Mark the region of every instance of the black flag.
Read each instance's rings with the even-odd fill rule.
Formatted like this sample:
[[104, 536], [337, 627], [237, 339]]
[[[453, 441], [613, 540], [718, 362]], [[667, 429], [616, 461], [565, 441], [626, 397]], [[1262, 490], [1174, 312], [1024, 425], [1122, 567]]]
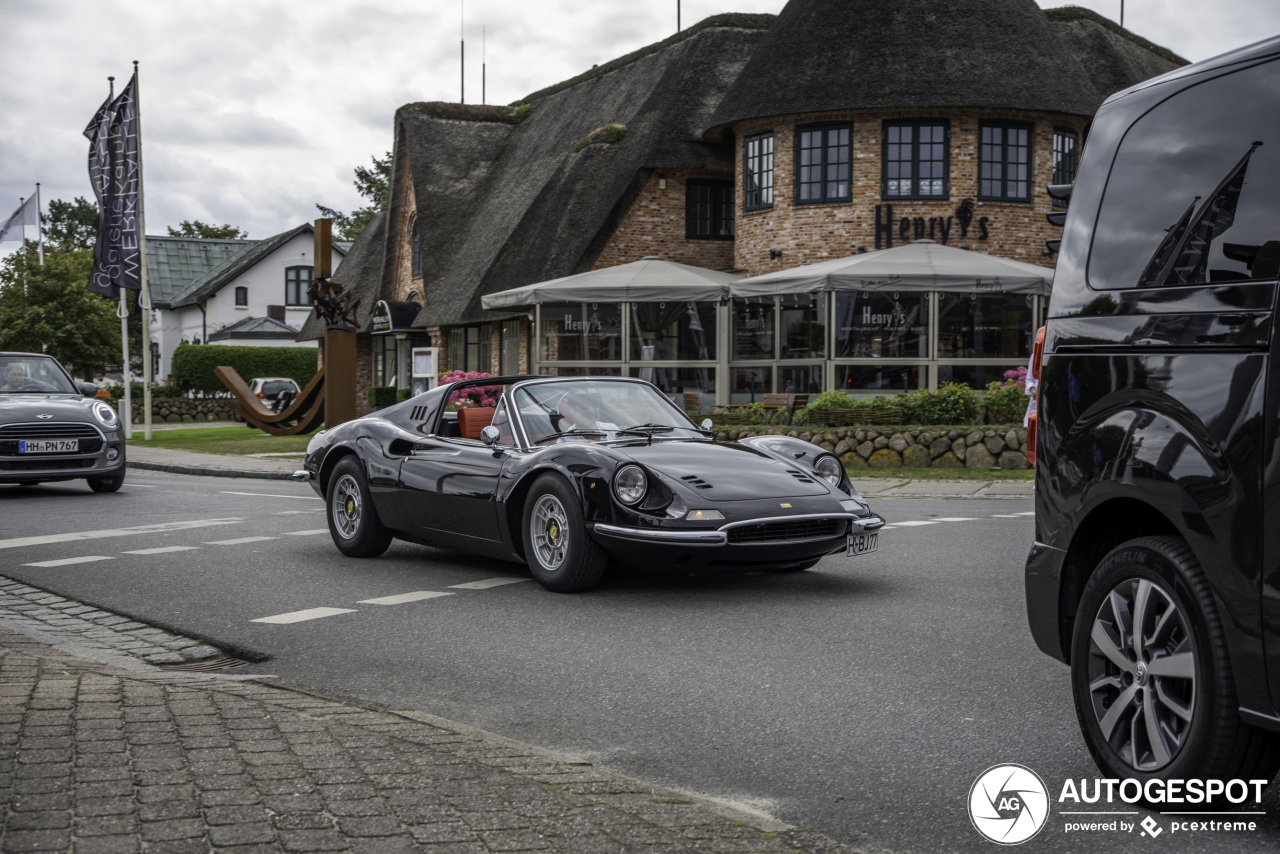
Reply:
[[83, 133], [90, 141], [88, 167], [99, 208], [98, 233], [88, 287], [92, 292], [118, 299], [121, 288], [136, 290], [141, 288], [141, 252], [138, 123], [135, 73], [118, 98], [104, 102]]

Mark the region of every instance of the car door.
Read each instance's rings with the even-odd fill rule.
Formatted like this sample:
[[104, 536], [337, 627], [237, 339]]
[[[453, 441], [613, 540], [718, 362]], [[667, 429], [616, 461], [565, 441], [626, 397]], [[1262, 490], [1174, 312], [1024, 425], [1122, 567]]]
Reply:
[[466, 539], [497, 541], [502, 539], [495, 498], [506, 455], [478, 441], [461, 438], [433, 436], [419, 440], [400, 468], [400, 483], [403, 511], [407, 520], [431, 540], [459, 540], [464, 546]]

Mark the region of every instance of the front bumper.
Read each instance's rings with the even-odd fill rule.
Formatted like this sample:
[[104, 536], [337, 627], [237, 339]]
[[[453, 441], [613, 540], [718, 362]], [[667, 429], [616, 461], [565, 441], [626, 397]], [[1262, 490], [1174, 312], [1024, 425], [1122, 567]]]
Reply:
[[[885, 520], [877, 514], [862, 517], [851, 513], [822, 513], [748, 519], [731, 522], [714, 529], [689, 529], [639, 528], [597, 522], [592, 529], [592, 536], [614, 559], [627, 564], [660, 568], [666, 566], [683, 569], [705, 567], [748, 570], [755, 568], [799, 562], [845, 550], [849, 531], [875, 532], [885, 525]], [[734, 540], [733, 529], [777, 523], [805, 522], [810, 520], [839, 520], [834, 533], [809, 538], [773, 539], [743, 542]]]
[[92, 477], [109, 477], [122, 473], [126, 467], [126, 453], [124, 441], [115, 433], [107, 433], [105, 440], [97, 451], [86, 453], [74, 453], [39, 455], [0, 454], [0, 484], [9, 484], [37, 480], [44, 482], [68, 480]]

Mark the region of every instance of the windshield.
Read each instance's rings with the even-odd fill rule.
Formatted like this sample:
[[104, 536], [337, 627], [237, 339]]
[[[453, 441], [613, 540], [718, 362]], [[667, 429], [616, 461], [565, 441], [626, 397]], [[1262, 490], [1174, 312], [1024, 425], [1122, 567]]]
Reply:
[[48, 357], [34, 356], [0, 356], [0, 394], [31, 393], [46, 393], [75, 394], [79, 393], [56, 361]]
[[654, 388], [646, 384], [596, 379], [537, 383], [517, 389], [515, 403], [530, 443], [534, 445], [549, 441], [594, 441], [643, 438], [647, 433], [656, 439], [667, 438], [686, 439], [702, 435], [673, 403]]

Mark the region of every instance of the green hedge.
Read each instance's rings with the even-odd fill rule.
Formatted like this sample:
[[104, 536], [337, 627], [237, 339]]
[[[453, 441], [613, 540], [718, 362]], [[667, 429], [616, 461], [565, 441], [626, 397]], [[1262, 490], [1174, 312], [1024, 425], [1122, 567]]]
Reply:
[[389, 386], [370, 386], [367, 390], [367, 398], [368, 402], [371, 407], [384, 407], [394, 405], [397, 401], [397, 388]]
[[210, 394], [224, 393], [228, 390], [213, 373], [216, 367], [231, 366], [246, 382], [255, 377], [290, 377], [303, 388], [317, 373], [317, 349], [310, 347], [268, 347], [182, 344], [178, 346], [174, 354], [170, 384], [183, 391], [195, 391]]

